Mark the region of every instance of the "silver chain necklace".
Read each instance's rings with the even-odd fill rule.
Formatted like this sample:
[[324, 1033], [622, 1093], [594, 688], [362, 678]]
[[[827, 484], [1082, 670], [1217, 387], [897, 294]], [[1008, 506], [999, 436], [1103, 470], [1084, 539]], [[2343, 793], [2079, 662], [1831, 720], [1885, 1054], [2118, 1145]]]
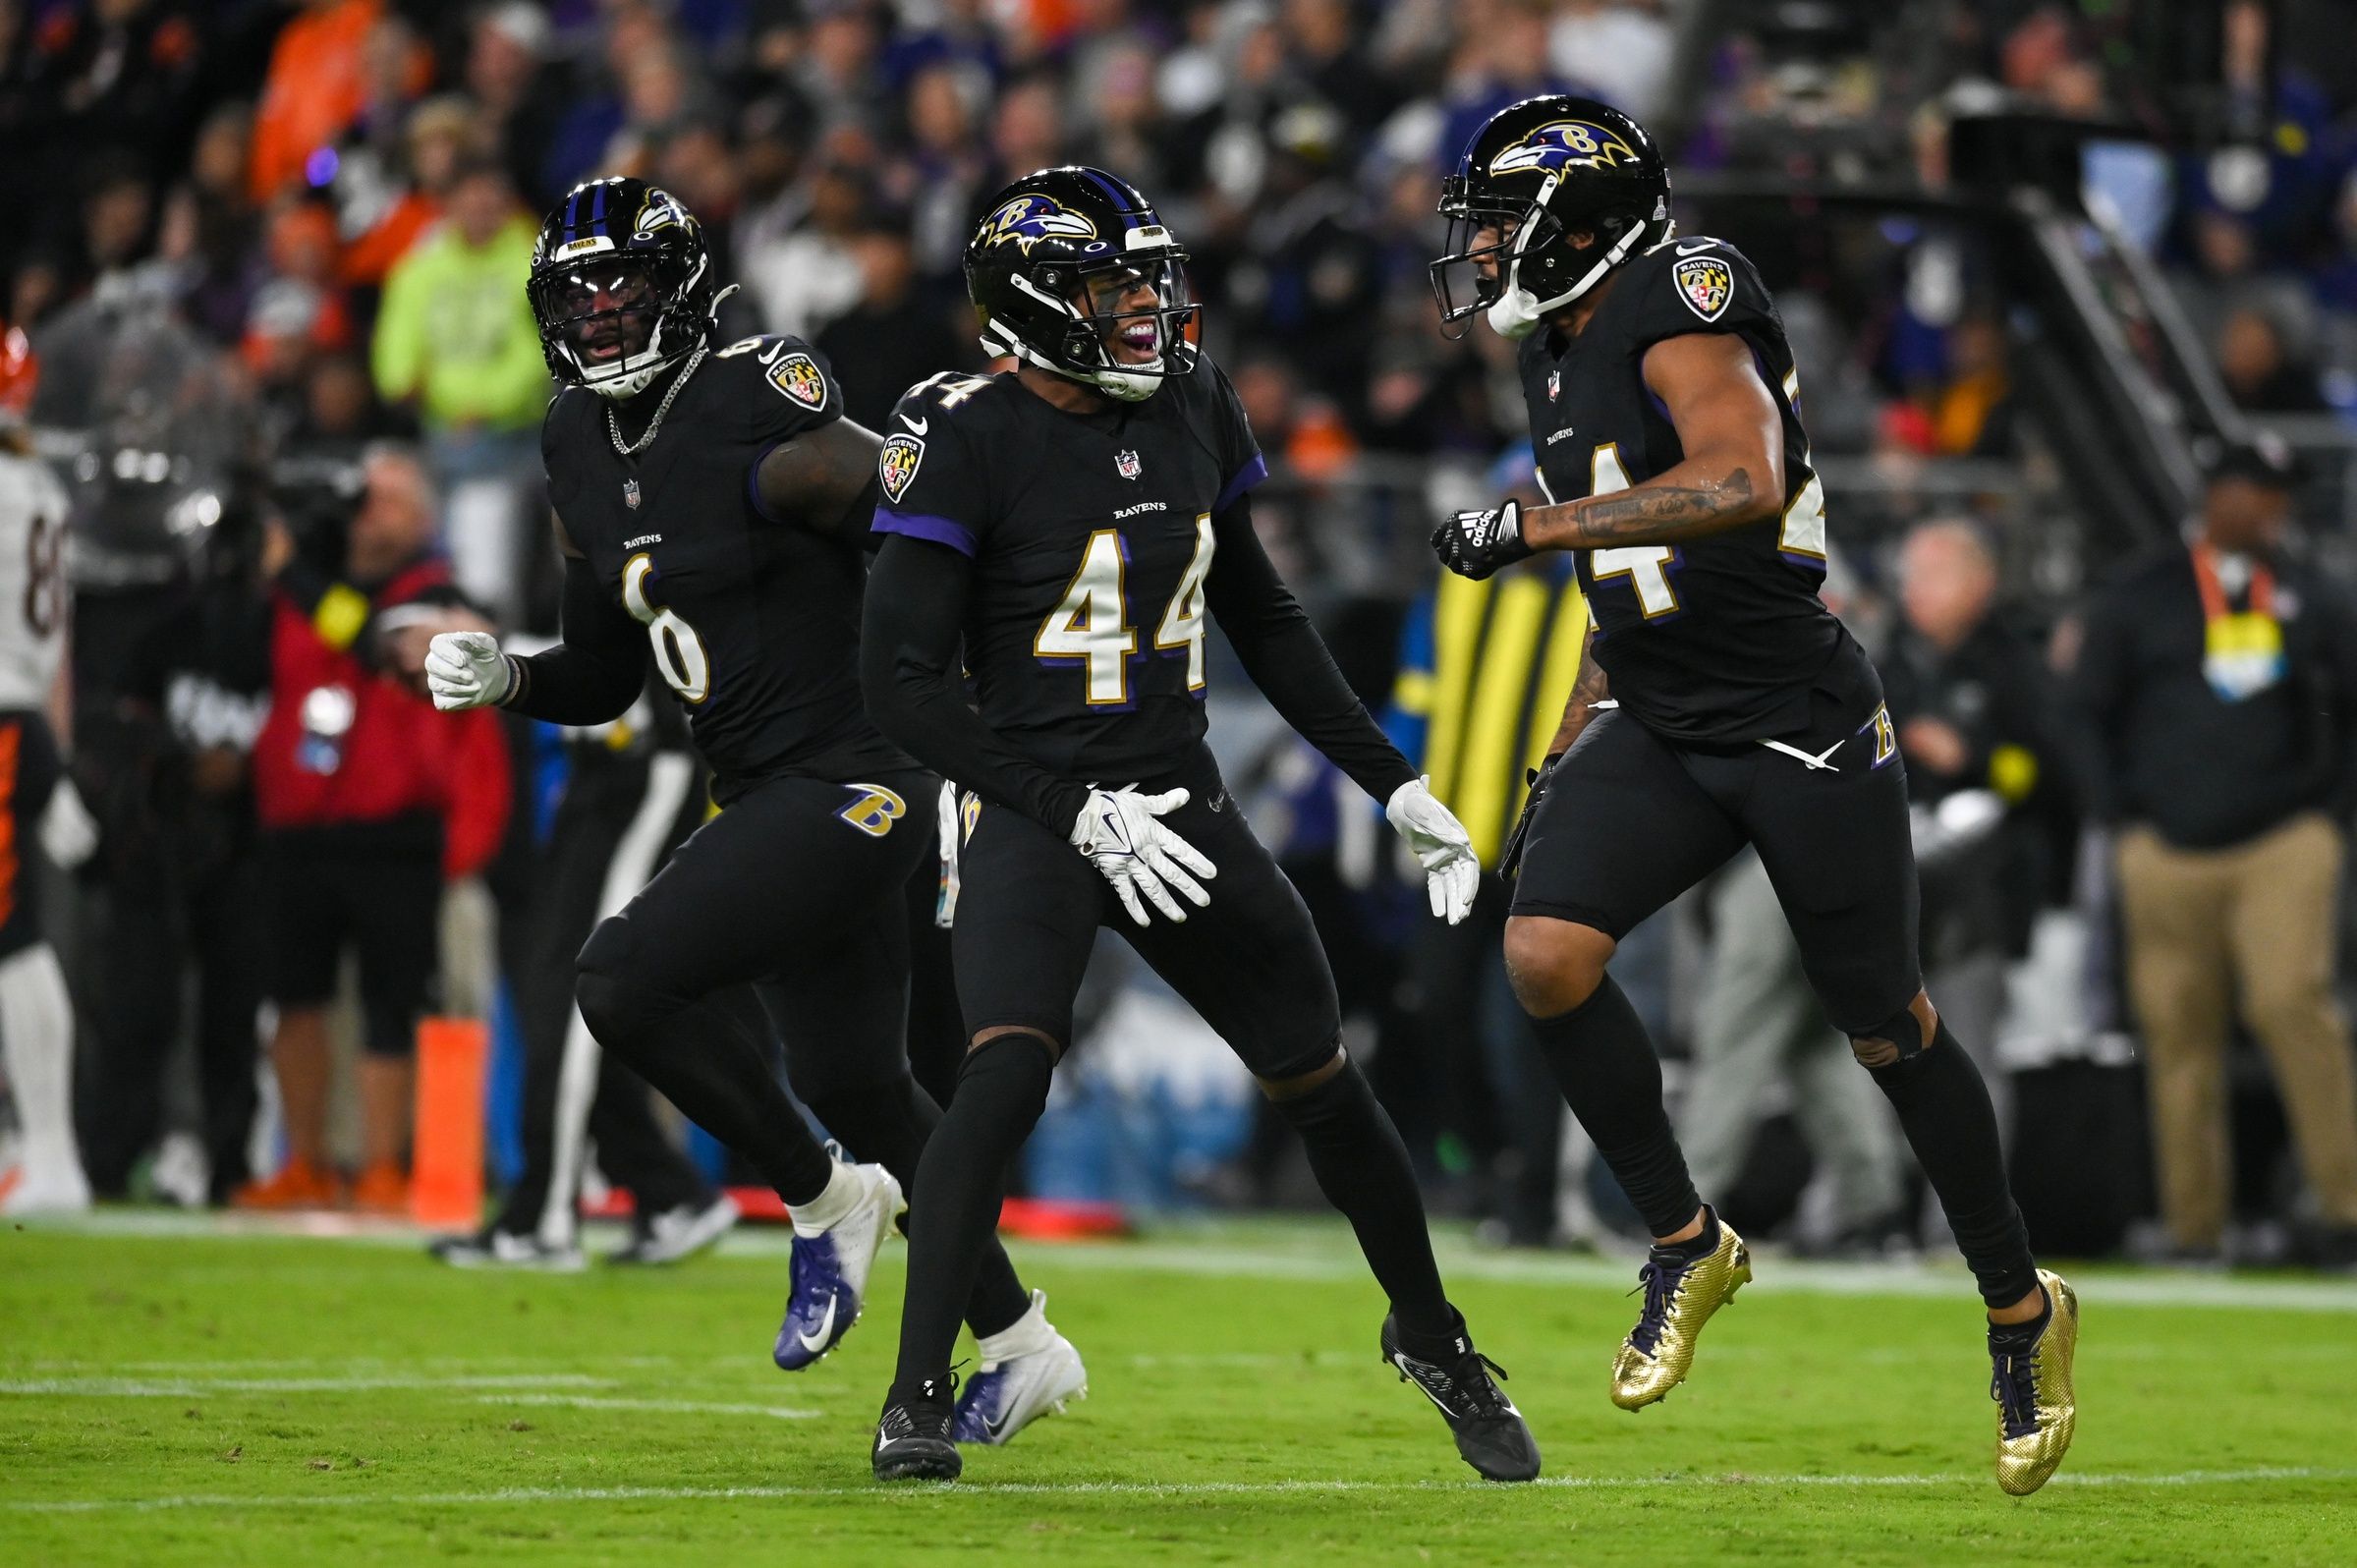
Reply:
[[608, 402], [606, 412], [610, 437], [617, 453], [624, 457], [635, 457], [651, 443], [674, 401], [704, 359], [709, 350], [700, 347], [693, 355], [666, 392], [647, 427], [635, 442], [625, 444], [613, 404]]

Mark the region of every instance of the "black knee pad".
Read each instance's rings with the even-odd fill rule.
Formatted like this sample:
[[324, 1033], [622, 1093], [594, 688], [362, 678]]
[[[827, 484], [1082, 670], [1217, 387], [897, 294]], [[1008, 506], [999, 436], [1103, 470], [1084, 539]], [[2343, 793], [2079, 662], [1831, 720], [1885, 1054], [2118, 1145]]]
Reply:
[[1932, 1040], [1924, 1041], [1921, 1023], [1909, 1008], [1903, 1010], [1868, 1031], [1853, 1033], [1849, 1039], [1858, 1061], [1872, 1071], [1891, 1067], [1924, 1055], [1933, 1045], [1944, 1043], [1954, 1045], [1943, 1017], [1937, 1017]]
[[1339, 1126], [1360, 1124], [1370, 1109], [1380, 1111], [1371, 1086], [1354, 1061], [1345, 1059], [1339, 1071], [1319, 1085], [1302, 1093], [1269, 1101], [1308, 1141]]

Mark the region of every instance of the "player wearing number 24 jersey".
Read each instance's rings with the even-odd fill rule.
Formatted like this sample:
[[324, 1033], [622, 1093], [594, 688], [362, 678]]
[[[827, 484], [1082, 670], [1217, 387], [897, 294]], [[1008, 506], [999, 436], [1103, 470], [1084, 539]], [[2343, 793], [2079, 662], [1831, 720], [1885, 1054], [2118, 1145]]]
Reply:
[[[544, 423], [543, 448], [565, 572], [561, 643], [525, 658], [478, 633], [438, 636], [425, 667], [437, 702], [447, 708], [494, 703], [551, 722], [586, 726], [618, 718], [640, 695], [649, 662], [686, 711], [723, 808], [627, 906], [598, 925], [580, 956], [579, 1009], [593, 1035], [761, 1172], [794, 1211], [790, 1302], [772, 1353], [781, 1369], [801, 1370], [828, 1352], [860, 1316], [870, 1263], [894, 1222], [938, 1109], [910, 1077], [904, 1048], [909, 958], [902, 887], [933, 862], [934, 781], [878, 733], [862, 708], [855, 660], [877, 437], [842, 418], [839, 389], [819, 356], [792, 337], [712, 343], [714, 287], [701, 225], [672, 196], [634, 179], [581, 185], [543, 225], [529, 287], [550, 367], [562, 385]], [[994, 1246], [961, 1307], [978, 1335], [1079, 1368]], [[783, 1040], [796, 1092], [865, 1165], [840, 1164], [816, 1142], [768, 1070], [766, 1049], [736, 1001], [747, 984], [758, 989]]]
[[[863, 635], [863, 684], [879, 726], [967, 791], [953, 953], [959, 998], [972, 1042], [950, 1109], [922, 1165], [898, 1370], [870, 1455], [878, 1480], [956, 1478], [950, 1400], [955, 1311], [997, 1217], [1005, 1168], [1042, 1111], [1055, 1061], [1072, 1037], [1072, 1003], [1100, 924], [1111, 924], [1226, 1040], [1304, 1138], [1319, 1186], [1349, 1217], [1393, 1309], [1381, 1331], [1382, 1356], [1439, 1406], [1466, 1460], [1493, 1480], [1531, 1480], [1539, 1452], [1442, 1291], [1405, 1147], [1341, 1045], [1334, 984], [1303, 901], [1244, 822], [1205, 746], [1206, 640], [1213, 618], [1280, 714], [1387, 809], [1426, 868], [1433, 913], [1462, 919], [1479, 873], [1465, 833], [1370, 719], [1259, 544], [1248, 497], [1267, 470], [1228, 380], [1190, 341], [1183, 251], [1138, 191], [1102, 171], [1072, 166], [1031, 174], [997, 194], [965, 255], [985, 348], [1019, 363], [996, 377], [938, 376], [912, 389], [896, 411], [879, 454], [878, 552]], [[976, 1387], [998, 1375], [986, 1348]]]
[[[1604, 969], [1622, 935], [1749, 843], [1757, 849], [1794, 931], [1812, 987], [1896, 1111], [1984, 1295], [1999, 1425], [1995, 1474], [2007, 1492], [2036, 1490], [2059, 1465], [2075, 1429], [2076, 1301], [2067, 1284], [2036, 1265], [2006, 1179], [1986, 1086], [1922, 988], [1903, 762], [1871, 662], [1818, 596], [1826, 548], [1824, 491], [1811, 467], [1792, 356], [1768, 295], [1746, 258], [1721, 240], [1676, 236], [1665, 162], [1637, 122], [1595, 100], [1545, 95], [1501, 109], [1474, 137], [1442, 192], [1453, 244], [1431, 270], [1447, 324], [1480, 314], [1514, 342], [1548, 505], [1461, 512], [1433, 532], [1434, 548], [1450, 571], [1483, 578], [1542, 549], [1575, 550], [1596, 630], [1555, 742], [1506, 855], [1518, 878], [1504, 945], [1512, 983], [1569, 1103], [1653, 1233], [1642, 1311], [1612, 1370], [1612, 1402], [1635, 1411], [1663, 1397], [1691, 1372], [1702, 1327], [1752, 1276], [1748, 1248], [1698, 1197], [1660, 1104], [1660, 1069], [1641, 1020]], [[1456, 300], [1460, 267], [1472, 269], [1471, 303]]]

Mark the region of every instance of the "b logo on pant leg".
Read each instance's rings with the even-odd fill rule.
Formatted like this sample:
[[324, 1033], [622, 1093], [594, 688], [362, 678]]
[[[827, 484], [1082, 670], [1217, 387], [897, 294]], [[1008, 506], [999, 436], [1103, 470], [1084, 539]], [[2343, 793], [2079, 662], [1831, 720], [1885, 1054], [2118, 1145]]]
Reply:
[[904, 798], [889, 789], [868, 783], [848, 783], [844, 787], [855, 794], [855, 799], [838, 812], [838, 816], [857, 829], [878, 838], [886, 836], [894, 822], [906, 812]]
[[1874, 736], [1875, 748], [1872, 766], [1878, 769], [1893, 758], [1898, 753], [1895, 731], [1885, 703], [1879, 706], [1868, 722], [1860, 727], [1858, 733], [1864, 734], [1871, 730]]

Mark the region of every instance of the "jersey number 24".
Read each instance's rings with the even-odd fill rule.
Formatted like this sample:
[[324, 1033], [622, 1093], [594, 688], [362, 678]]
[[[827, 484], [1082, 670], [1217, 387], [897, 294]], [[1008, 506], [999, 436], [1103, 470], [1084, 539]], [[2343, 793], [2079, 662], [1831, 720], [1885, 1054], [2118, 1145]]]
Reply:
[[[1035, 636], [1035, 655], [1047, 664], [1077, 664], [1085, 671], [1086, 700], [1092, 706], [1126, 706], [1130, 700], [1127, 680], [1130, 659], [1137, 652], [1138, 633], [1129, 622], [1125, 581], [1128, 547], [1119, 530], [1103, 529], [1091, 532], [1080, 566], [1061, 599]], [[1188, 691], [1200, 691], [1205, 685], [1206, 585], [1215, 542], [1208, 513], [1197, 517], [1195, 551], [1155, 628], [1154, 649], [1186, 652]]]

